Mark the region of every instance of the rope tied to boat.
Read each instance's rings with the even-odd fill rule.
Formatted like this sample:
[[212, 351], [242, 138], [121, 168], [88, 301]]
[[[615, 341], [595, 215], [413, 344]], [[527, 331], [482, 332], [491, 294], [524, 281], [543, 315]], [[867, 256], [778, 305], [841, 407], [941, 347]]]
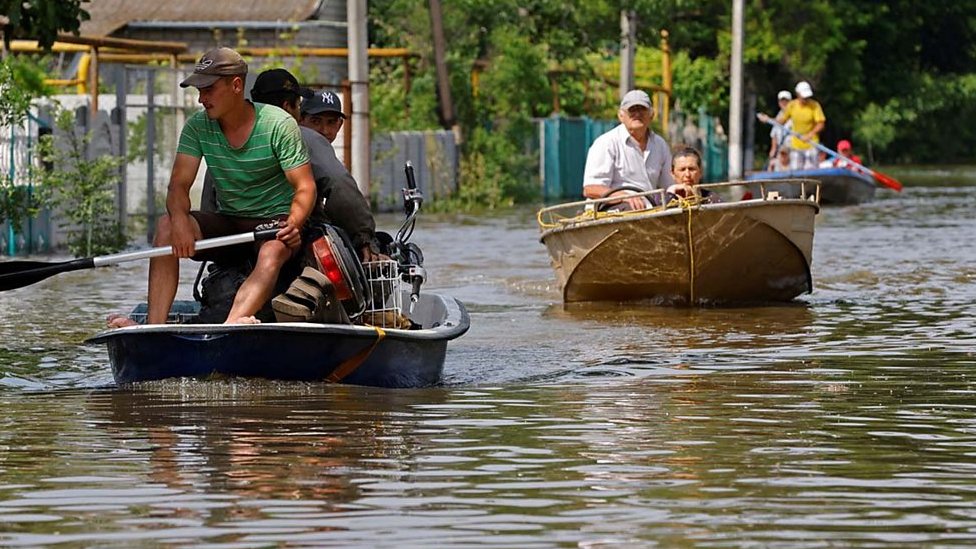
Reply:
[[383, 329], [377, 326], [370, 326], [376, 331], [377, 336], [370, 346], [369, 346], [347, 359], [333, 370], [332, 373], [327, 376], [326, 381], [330, 383], [337, 383], [341, 381], [360, 367], [378, 345], [385, 337], [386, 333]]
[[700, 207], [703, 201], [701, 196], [696, 194], [689, 197], [675, 196], [665, 207], [679, 207], [687, 213], [687, 223], [686, 227], [688, 255], [689, 259], [689, 305], [695, 304], [695, 257], [693, 239], [693, 220], [692, 210]]

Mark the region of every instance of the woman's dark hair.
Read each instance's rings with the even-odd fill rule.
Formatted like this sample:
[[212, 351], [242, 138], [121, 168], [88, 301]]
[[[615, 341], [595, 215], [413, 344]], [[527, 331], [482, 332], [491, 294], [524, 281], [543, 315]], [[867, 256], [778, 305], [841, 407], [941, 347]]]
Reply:
[[673, 171], [677, 159], [684, 157], [693, 157], [695, 158], [699, 169], [703, 169], [703, 166], [701, 154], [694, 148], [689, 146], [681, 146], [675, 150], [672, 154], [671, 168]]

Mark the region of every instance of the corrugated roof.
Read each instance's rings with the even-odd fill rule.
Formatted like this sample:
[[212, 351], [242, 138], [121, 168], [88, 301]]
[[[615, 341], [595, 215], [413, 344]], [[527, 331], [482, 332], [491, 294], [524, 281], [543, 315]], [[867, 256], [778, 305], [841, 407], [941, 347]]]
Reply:
[[107, 36], [133, 21], [175, 21], [184, 22], [229, 21], [306, 21], [314, 14], [322, 0], [94, 0], [81, 6], [90, 13], [91, 19], [81, 23], [81, 34], [93, 36]]

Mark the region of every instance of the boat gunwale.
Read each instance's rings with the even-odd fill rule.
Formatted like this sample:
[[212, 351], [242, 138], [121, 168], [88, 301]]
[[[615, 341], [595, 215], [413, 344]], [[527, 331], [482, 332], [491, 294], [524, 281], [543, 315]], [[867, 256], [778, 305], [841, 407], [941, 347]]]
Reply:
[[841, 167], [832, 167], [828, 168], [819, 168], [800, 170], [789, 170], [777, 172], [768, 170], [752, 172], [745, 175], [744, 181], [750, 184], [765, 181], [780, 183], [795, 179], [814, 180], [819, 177], [831, 176], [838, 177], [849, 177], [870, 185], [876, 187], [878, 186], [876, 181], [866, 173]]
[[159, 334], [175, 336], [190, 335], [206, 335], [221, 336], [252, 332], [283, 332], [289, 334], [304, 334], [333, 335], [363, 339], [372, 339], [376, 337], [377, 329], [381, 329], [387, 338], [402, 340], [450, 340], [462, 336], [470, 327], [470, 317], [462, 303], [454, 297], [428, 292], [427, 295], [435, 296], [442, 301], [447, 311], [444, 323], [436, 327], [411, 330], [405, 329], [376, 327], [371, 325], [354, 325], [299, 322], [277, 322], [253, 324], [179, 324], [175, 323], [129, 326], [102, 331], [87, 339], [85, 344], [101, 344], [117, 338], [129, 336]]
[[688, 210], [718, 211], [732, 209], [750, 209], [767, 205], [776, 205], [773, 207], [793, 206], [800, 205], [809, 206], [815, 209], [814, 215], [819, 213], [821, 206], [814, 201], [808, 199], [792, 198], [782, 198], [774, 199], [761, 198], [734, 202], [704, 203], [694, 205], [689, 208], [675, 207], [662, 210], [658, 209], [648, 210], [641, 212], [629, 212], [625, 215], [608, 215], [600, 218], [584, 217], [577, 219], [567, 219], [557, 226], [544, 229], [540, 236], [540, 241], [544, 242], [545, 238], [554, 234], [587, 227], [625, 223], [682, 215]]
[[[661, 217], [678, 213], [691, 209], [713, 209], [717, 206], [730, 206], [771, 202], [782, 203], [801, 202], [815, 204], [818, 214], [820, 210], [820, 180], [805, 178], [782, 178], [773, 180], [733, 181], [692, 185], [696, 189], [711, 189], [741, 187], [747, 188], [756, 184], [760, 185], [761, 196], [755, 199], [713, 203], [709, 202], [690, 202], [673, 206], [658, 206], [645, 210], [614, 213], [604, 212], [597, 218], [592, 211], [579, 213], [571, 217], [554, 218], [558, 212], [572, 208], [588, 210], [599, 204], [619, 200], [619, 197], [608, 197], [582, 200], [557, 204], [540, 209], [536, 214], [537, 222], [542, 232], [540, 240], [548, 234], [583, 224], [589, 226], [613, 220], [617, 223], [621, 220], [644, 219], [648, 217]], [[799, 186], [801, 195], [809, 198], [787, 198], [778, 196], [770, 197], [764, 185], [767, 181], [778, 185], [787, 184]], [[648, 197], [654, 195], [660, 195], [663, 201], [665, 189], [653, 189], [632, 195]], [[813, 193], [807, 195], [806, 190], [807, 184], [813, 188]], [[543, 220], [548, 214], [548, 222]]]

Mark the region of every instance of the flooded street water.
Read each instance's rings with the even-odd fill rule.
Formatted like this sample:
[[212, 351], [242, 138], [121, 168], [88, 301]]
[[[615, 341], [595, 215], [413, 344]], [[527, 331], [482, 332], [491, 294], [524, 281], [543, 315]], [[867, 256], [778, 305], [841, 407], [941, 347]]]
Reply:
[[[430, 278], [424, 288], [458, 296], [471, 314], [471, 330], [449, 345], [443, 386], [419, 391], [239, 380], [162, 382], [115, 388], [104, 348], [82, 344], [102, 327], [106, 314], [127, 310], [144, 297], [147, 262], [59, 275], [27, 288], [0, 293], [0, 545], [251, 547], [285, 546], [418, 547], [476, 545], [494, 547], [769, 547], [976, 546], [976, 215], [976, 178], [973, 173], [927, 171], [899, 177], [908, 185], [901, 195], [880, 189], [875, 202], [855, 207], [823, 209], [817, 220], [813, 265], [814, 292], [786, 306], [690, 309], [608, 304], [563, 305], [531, 210], [472, 216], [426, 214], [419, 220], [414, 239], [423, 249]], [[380, 217], [380, 228], [395, 231], [397, 217]], [[195, 272], [184, 270], [183, 298]]]

